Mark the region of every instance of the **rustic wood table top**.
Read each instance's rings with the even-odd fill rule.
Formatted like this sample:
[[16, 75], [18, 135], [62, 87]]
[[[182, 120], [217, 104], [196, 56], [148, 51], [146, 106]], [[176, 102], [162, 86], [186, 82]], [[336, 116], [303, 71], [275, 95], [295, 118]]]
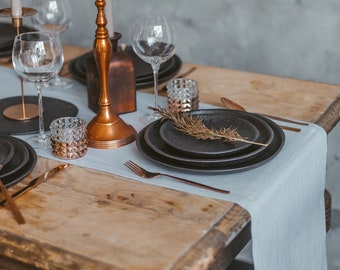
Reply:
[[[250, 217], [247, 211], [237, 204], [146, 184], [122, 177], [72, 165], [25, 195], [15, 201], [26, 217], [26, 225], [17, 225], [8, 206], [0, 209], [0, 260], [12, 266], [5, 258], [18, 260], [18, 269], [32, 269], [30, 268], [19, 268], [20, 262], [44, 269], [225, 269], [250, 238]], [[243, 105], [248, 111], [269, 114], [317, 123], [329, 133], [339, 120], [340, 98], [340, 86], [238, 71], [214, 67], [184, 63], [180, 74], [194, 66], [198, 67], [189, 77], [198, 81], [200, 89], [200, 101], [215, 105], [220, 105], [220, 97], [225, 96]], [[36, 166], [30, 175], [15, 187], [10, 188], [11, 193], [25, 185], [30, 180], [59, 164], [59, 162], [39, 157]], [[66, 62], [91, 50], [86, 48], [65, 46], [65, 56]], [[62, 75], [69, 75], [66, 66]], [[3, 61], [2, 65], [11, 66]]]

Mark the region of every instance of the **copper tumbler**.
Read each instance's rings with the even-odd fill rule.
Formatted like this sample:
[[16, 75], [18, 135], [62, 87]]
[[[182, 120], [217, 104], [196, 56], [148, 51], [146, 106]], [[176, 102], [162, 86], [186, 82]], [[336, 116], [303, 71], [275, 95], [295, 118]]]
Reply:
[[85, 120], [75, 117], [62, 117], [55, 120], [51, 122], [50, 127], [51, 134], [50, 139], [51, 137], [52, 154], [58, 158], [63, 159], [75, 159], [79, 158], [83, 156], [87, 153], [87, 125]]
[[180, 78], [174, 79], [168, 82], [167, 87], [167, 103], [169, 111], [178, 112], [185, 112], [199, 109], [199, 90], [197, 81], [191, 79]]

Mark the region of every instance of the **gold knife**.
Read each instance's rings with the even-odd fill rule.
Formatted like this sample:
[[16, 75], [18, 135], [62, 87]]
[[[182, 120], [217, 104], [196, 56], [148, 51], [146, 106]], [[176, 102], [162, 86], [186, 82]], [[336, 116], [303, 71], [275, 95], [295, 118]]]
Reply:
[[24, 224], [25, 222], [25, 220], [20, 210], [14, 201], [9, 192], [4, 185], [0, 178], [0, 187], [5, 198], [5, 200], [3, 201], [7, 202], [14, 215], [16, 220], [18, 223], [19, 224]]
[[[245, 111], [246, 111], [244, 107], [237, 103], [231, 100], [224, 97], [221, 97], [220, 99], [224, 107], [236, 110]], [[277, 120], [295, 124], [306, 126], [308, 126], [308, 123], [290, 119], [285, 118], [262, 113], [254, 113], [260, 115]]]
[[[30, 181], [28, 185], [11, 195], [13, 199], [17, 198], [21, 196], [30, 190], [34, 188], [45, 181], [49, 178], [53, 176], [59, 171], [69, 166], [69, 164], [62, 164], [46, 172], [40, 176], [37, 177]], [[4, 200], [0, 202], [0, 206], [1, 206], [5, 205], [7, 201], [5, 200]]]

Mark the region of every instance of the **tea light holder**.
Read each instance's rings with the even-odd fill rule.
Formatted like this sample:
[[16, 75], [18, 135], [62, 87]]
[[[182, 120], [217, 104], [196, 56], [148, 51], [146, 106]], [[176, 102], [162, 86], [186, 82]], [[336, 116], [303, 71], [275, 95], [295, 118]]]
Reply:
[[[38, 116], [38, 104], [25, 104], [23, 79], [20, 77], [21, 93], [21, 104], [18, 104], [7, 107], [3, 112], [3, 114], [6, 118], [14, 120], [25, 120], [34, 118]], [[22, 7], [22, 15], [19, 17], [12, 17], [11, 8], [0, 9], [0, 17], [7, 17], [12, 18], [12, 24], [16, 29], [16, 33], [20, 35], [20, 28], [23, 23], [23, 17], [31, 16], [37, 13], [36, 9], [26, 7]]]
[[96, 22], [97, 27], [93, 49], [94, 56], [97, 66], [99, 75], [100, 89], [99, 107], [97, 114], [90, 122], [87, 127], [88, 133], [88, 147], [105, 149], [112, 148], [116, 148], [130, 143], [136, 139], [137, 132], [132, 126], [127, 124], [117, 115], [112, 111], [111, 104], [112, 103], [108, 86], [108, 76], [109, 66], [112, 55], [112, 46], [109, 37], [108, 31], [106, 28], [107, 21], [105, 15], [104, 8], [106, 3], [105, 0], [96, 0], [95, 4], [98, 10]]

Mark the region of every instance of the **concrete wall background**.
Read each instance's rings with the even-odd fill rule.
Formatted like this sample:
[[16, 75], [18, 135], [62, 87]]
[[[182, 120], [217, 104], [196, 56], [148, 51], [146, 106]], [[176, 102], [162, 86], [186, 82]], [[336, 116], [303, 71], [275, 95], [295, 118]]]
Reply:
[[[185, 61], [277, 75], [331, 83], [340, 83], [340, 1], [336, 0], [237, 0], [174, 0], [170, 1], [160, 0], [129, 0], [119, 1], [113, 0], [115, 30], [123, 34], [122, 42], [130, 43], [131, 22], [137, 17], [149, 14], [166, 14], [172, 17], [177, 27], [177, 52]], [[71, 0], [74, 10], [79, 10], [79, 14], [75, 12], [75, 18], [71, 27], [64, 35], [65, 40], [78, 44], [92, 46], [95, 27], [96, 8], [93, 1], [85, 0]]]
[[[131, 25], [135, 18], [150, 14], [166, 14], [173, 18], [177, 26], [176, 33], [177, 54], [185, 61], [250, 71], [323, 82], [340, 84], [340, 1], [336, 0], [217, 0], [210, 1], [206, 0], [127, 0], [121, 1], [113, 0], [113, 11], [115, 30], [123, 34], [121, 42], [130, 43], [130, 37]], [[63, 41], [72, 44], [92, 47], [96, 27], [95, 22], [97, 11], [93, 0], [69, 0], [73, 8], [73, 21], [71, 26], [63, 35]], [[9, 6], [10, 0], [0, 0], [0, 8]], [[34, 6], [34, 0], [22, 0], [24, 6]], [[25, 24], [30, 24], [30, 18], [25, 18]]]

